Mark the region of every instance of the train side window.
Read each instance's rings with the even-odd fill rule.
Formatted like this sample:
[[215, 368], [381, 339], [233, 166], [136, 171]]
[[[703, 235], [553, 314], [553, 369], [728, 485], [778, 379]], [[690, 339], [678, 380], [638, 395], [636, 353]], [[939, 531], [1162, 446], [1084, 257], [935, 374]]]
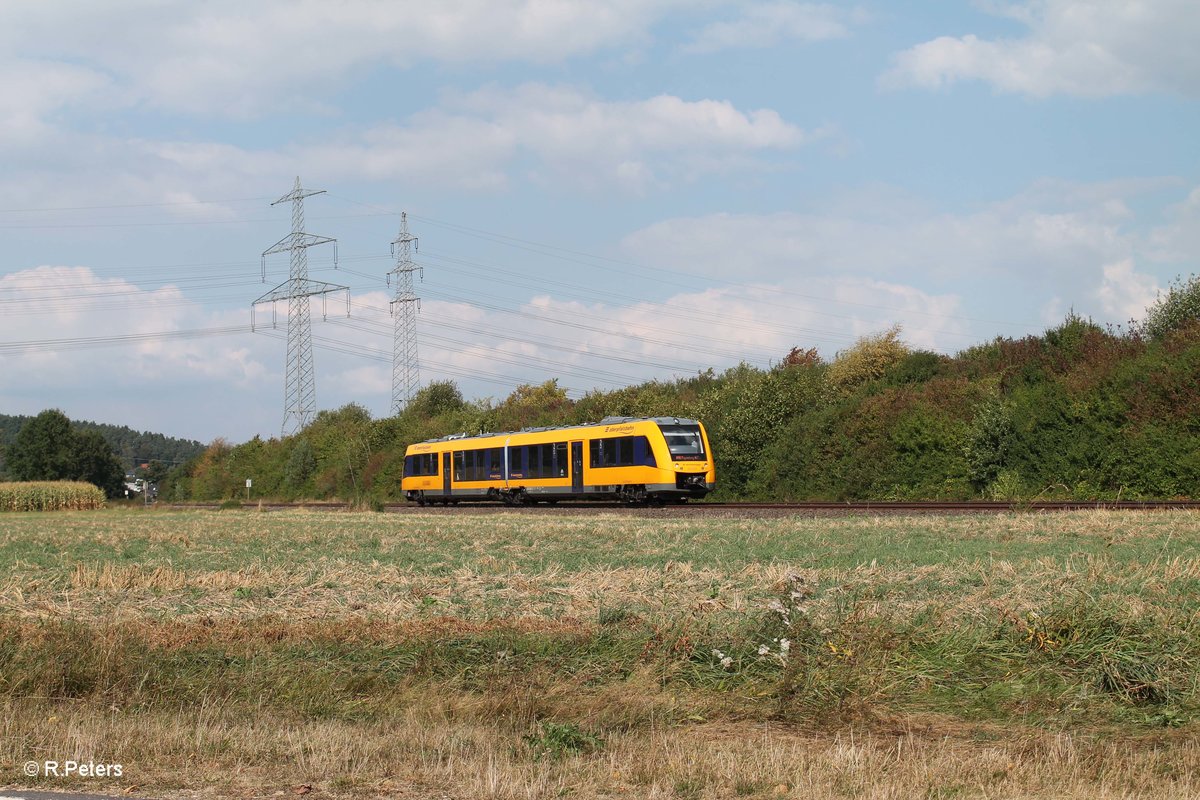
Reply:
[[522, 455], [525, 448], [517, 447], [512, 447], [509, 451], [509, 469], [510, 477], [523, 477], [522, 460]]
[[557, 477], [566, 477], [568, 473], [568, 457], [567, 452], [568, 446], [566, 442], [558, 442], [553, 445], [554, 453], [555, 471], [553, 474]]
[[504, 457], [503, 450], [499, 448], [494, 448], [489, 451], [489, 458], [488, 479], [503, 479], [503, 461]]
[[439, 472], [438, 461], [439, 457], [437, 453], [425, 454], [426, 461], [425, 472], [426, 475], [437, 475]]
[[633, 442], [633, 437], [623, 437], [619, 440], [619, 453], [618, 460], [621, 466], [630, 466], [634, 465]]
[[657, 466], [656, 460], [648, 438], [644, 436], [634, 437], [634, 464], [653, 467]]
[[542, 445], [541, 462], [542, 469], [541, 476], [547, 478], [554, 477], [554, 448], [552, 444]]
[[453, 461], [454, 481], [459, 482], [463, 480], [464, 464], [464, 451], [453, 451]]
[[415, 475], [414, 468], [415, 456], [406, 456], [404, 466], [404, 477], [411, 477]]
[[540, 477], [540, 447], [536, 445], [530, 445], [528, 448], [528, 459], [526, 467], [527, 477], [534, 478]]
[[592, 439], [589, 443], [590, 462], [589, 467], [596, 468], [602, 465], [602, 457], [601, 452], [602, 440], [598, 439]]
[[618, 447], [616, 439], [607, 439], [604, 444], [603, 453], [605, 466], [617, 466]]

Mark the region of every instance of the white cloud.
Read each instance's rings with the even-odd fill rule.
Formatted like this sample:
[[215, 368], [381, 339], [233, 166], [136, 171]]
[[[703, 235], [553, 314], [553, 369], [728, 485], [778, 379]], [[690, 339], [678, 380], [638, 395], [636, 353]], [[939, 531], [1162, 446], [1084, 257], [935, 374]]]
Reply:
[[1132, 259], [1125, 260], [1103, 266], [1103, 279], [1095, 294], [1105, 312], [1109, 315], [1109, 319], [1117, 318], [1121, 323], [1141, 318], [1146, 310], [1155, 300], [1161, 290], [1154, 276], [1136, 273]]
[[952, 283], [967, 275], [983, 280], [1033, 273], [1051, 280], [1042, 270], [1050, 263], [1063, 277], [1124, 247], [1117, 224], [1103, 208], [1051, 209], [1031, 206], [1023, 202], [999, 203], [971, 213], [956, 214], [887, 208], [876, 214], [877, 200], [865, 193], [851, 210], [837, 208], [815, 213], [784, 212], [762, 215], [715, 214], [697, 218], [664, 220], [629, 236], [623, 244], [629, 253], [646, 253], [712, 276], [727, 275], [732, 268], [740, 275], [770, 281], [786, 275], [813, 277], [828, 274], [856, 274], [884, 280], [898, 274], [918, 274], [933, 284]]
[[1159, 260], [1184, 266], [1188, 269], [1195, 271], [1200, 260], [1200, 186], [1192, 189], [1184, 200], [1168, 209], [1166, 223], [1153, 229], [1150, 239], [1154, 256]]
[[[718, 214], [665, 220], [630, 234], [621, 244], [631, 260], [715, 279], [778, 286], [781, 299], [834, 325], [841, 316], [864, 320], [871, 329], [882, 327], [893, 313], [911, 334], [923, 330], [941, 350], [992, 337], [1038, 331], [1045, 309], [1065, 304], [1100, 321], [1119, 323], [1141, 316], [1159, 284], [1189, 252], [1193, 263], [1200, 253], [1189, 201], [1169, 209], [1171, 224], [1155, 229], [1132, 226], [1127, 200], [1138, 194], [1135, 184], [1071, 185], [1044, 181], [1015, 196], [966, 213], [938, 212], [888, 190], [870, 190], [831, 200], [824, 210], [753, 215]], [[891, 287], [887, 296], [870, 296], [869, 287]]]
[[236, 0], [152, 2], [145, 0], [110, 0], [92, 5], [57, 0], [6, 3], [0, 11], [0, 49], [15, 53], [51, 54], [65, 63], [81, 63], [114, 77], [129, 98], [155, 108], [254, 117], [277, 109], [319, 110], [321, 92], [381, 65], [407, 66], [422, 60], [455, 63], [527, 62], [550, 63], [612, 47], [636, 45], [644, 39], [649, 26], [673, 8], [688, 5], [680, 0], [597, 0], [583, 4], [566, 0], [441, 0], [435, 3], [415, 2], [261, 0], [250, 4]]
[[[269, 349], [268, 340], [252, 338], [247, 329], [240, 334], [224, 332], [231, 326], [246, 328], [246, 313], [205, 311], [174, 285], [147, 290], [122, 279], [100, 277], [86, 267], [41, 266], [0, 275], [0, 371], [7, 376], [0, 398], [10, 412], [35, 413], [45, 407], [60, 407], [73, 418], [100, 420], [198, 437], [217, 434], [221, 420], [212, 418], [211, 404], [220, 403], [232, 414], [234, 399], [256, 391], [267, 372], [260, 357]], [[185, 412], [205, 417], [205, 431], [180, 421]]]
[[110, 84], [108, 77], [91, 69], [54, 61], [12, 60], [7, 62], [0, 61], [0, 84], [5, 88], [0, 94], [0, 135], [10, 153], [15, 147], [38, 143], [54, 129], [45, 119], [64, 106], [77, 104], [93, 106], [103, 98], [111, 99], [107, 90]]
[[[82, 381], [149, 381], [166, 378], [191, 384], [197, 378], [218, 378], [244, 384], [262, 376], [262, 367], [237, 349], [214, 347], [203, 338], [149, 337], [153, 334], [220, 329], [232, 323], [227, 315], [203, 310], [174, 285], [146, 290], [121, 278], [102, 278], [86, 267], [42, 266], [0, 275], [0, 343], [64, 340], [67, 345], [3, 350], [4, 371], [42, 385], [75, 385]], [[99, 337], [126, 337], [130, 344], [120, 349], [120, 359], [95, 358], [93, 349], [73, 347], [72, 341]], [[237, 323], [244, 325], [249, 320], [238, 318]]]
[[782, 0], [775, 2], [746, 3], [737, 7], [741, 14], [737, 19], [710, 23], [697, 32], [691, 42], [684, 47], [685, 52], [708, 53], [731, 48], [756, 48], [769, 47], [784, 41], [810, 42], [845, 37], [848, 33], [850, 23], [862, 20], [862, 12], [850, 12], [830, 4], [803, 3]]
[[1200, 5], [1190, 0], [1157, 0], [1153, 2], [1128, 2], [1124, 0], [1039, 0], [1005, 8], [1004, 14], [1028, 26], [1030, 32], [1022, 38], [983, 39], [971, 33], [960, 37], [944, 36], [920, 44], [898, 54], [891, 70], [880, 79], [885, 86], [943, 87], [963, 80], [983, 80], [1001, 91], [1042, 97], [1065, 94], [1095, 97], [1156, 91], [1175, 92], [1194, 97], [1200, 94], [1200, 50], [1195, 44], [1200, 37]]
[[[364, 131], [346, 130], [320, 142], [294, 143], [275, 150], [254, 150], [214, 142], [86, 140], [75, 152], [111, 149], [102, 168], [121, 171], [116, 186], [161, 202], [174, 195], [173, 186], [212, 187], [210, 196], [247, 191], [213, 186], [277, 186], [300, 172], [330, 181], [416, 181], [471, 190], [505, 187], [515, 170], [531, 170], [535, 180], [557, 179], [566, 188], [619, 188], [636, 193], [692, 181], [709, 174], [755, 169], [760, 154], [791, 151], [823, 133], [811, 134], [786, 121], [771, 109], [741, 110], [728, 101], [706, 99], [691, 101], [666, 94], [635, 101], [608, 101], [576, 88], [529, 84], [512, 89], [492, 88], [446, 97], [439, 107], [416, 113], [400, 124], [379, 124]], [[20, 169], [6, 181], [27, 199], [40, 193], [38, 188], [20, 184]]]

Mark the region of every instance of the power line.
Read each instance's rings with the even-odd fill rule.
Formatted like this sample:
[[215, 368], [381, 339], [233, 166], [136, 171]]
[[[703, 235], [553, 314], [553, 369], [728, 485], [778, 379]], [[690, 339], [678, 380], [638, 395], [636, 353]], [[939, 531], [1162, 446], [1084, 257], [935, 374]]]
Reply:
[[[641, 331], [651, 331], [671, 337], [680, 336], [677, 330], [659, 327], [640, 322], [637, 325], [638, 333], [622, 328], [614, 328], [608, 318], [572, 310], [572, 320], [566, 320], [502, 306], [464, 296], [478, 293], [455, 286], [458, 292], [442, 291], [430, 287], [440, 284], [427, 284], [426, 293], [450, 302], [462, 303], [481, 310], [488, 310], [546, 323], [598, 333], [643, 344], [647, 343], [735, 359], [753, 358], [754, 352], [736, 352], [720, 348], [710, 339], [699, 339], [685, 335], [680, 338], [665, 339], [646, 335]], [[600, 325], [588, 325], [575, 321], [579, 318], [596, 321]], [[771, 354], [762, 351], [760, 361], [764, 364], [770, 360]], [[347, 269], [347, 273], [370, 279], [375, 277]]]
[[[505, 330], [501, 341], [528, 345], [563, 352], [568, 354], [618, 362], [637, 366], [671, 370], [678, 372], [691, 372], [711, 366], [711, 364], [700, 365], [695, 363], [686, 365], [634, 358], [627, 351], [621, 352], [586, 344], [582, 346], [571, 343], [571, 340], [548, 336], [540, 336], [536, 338], [525, 338]], [[436, 328], [444, 328], [478, 335], [480, 331], [478, 326], [458, 325], [432, 316], [426, 318], [423, 324]], [[355, 309], [382, 313], [382, 309], [357, 301], [351, 301]], [[477, 343], [473, 345], [498, 352], [506, 352], [494, 346]], [[360, 317], [364, 323], [381, 327], [379, 323]], [[560, 362], [554, 362], [554, 366], [561, 366]]]
[[146, 342], [234, 335], [250, 332], [250, 327], [243, 325], [141, 333], [91, 337], [75, 337], [7, 342], [0, 342], [0, 353], [12, 355], [114, 346], [124, 346]]
[[[593, 260], [633, 267], [637, 272], [612, 266], [607, 269], [644, 280], [648, 278], [675, 285], [679, 278], [696, 279], [694, 274], [662, 267], [648, 265], [628, 260], [596, 255], [548, 244], [542, 243], [414, 215], [414, 219], [508, 246], [595, 267], [593, 263], [545, 251], [554, 251]], [[1027, 323], [980, 319], [958, 315], [942, 314], [846, 300], [803, 293], [776, 287], [777, 293], [815, 301], [904, 313], [942, 319], [954, 319], [971, 322], [1021, 327], [1029, 327]], [[748, 288], [749, 284], [709, 275], [708, 279], [725, 285]], [[645, 270], [663, 273], [672, 277], [668, 280], [644, 275]]]
[[269, 199], [269, 197], [256, 197], [254, 198], [237, 198], [221, 200], [202, 200], [163, 202], [159, 203], [124, 204], [94, 205], [86, 206], [0, 209], [0, 213], [32, 213], [91, 210], [170, 207], [202, 205], [221, 205], [230, 203], [249, 202], [261, 202]]
[[[0, 225], [0, 230], [82, 229], [134, 228], [151, 227], [220, 225], [239, 224], [277, 223], [278, 220], [266, 218], [260, 219], [239, 218], [237, 219], [211, 220], [177, 220], [153, 222], [111, 223], [9, 224]], [[384, 213], [317, 217], [313, 218], [323, 221], [338, 219], [390, 216]]]

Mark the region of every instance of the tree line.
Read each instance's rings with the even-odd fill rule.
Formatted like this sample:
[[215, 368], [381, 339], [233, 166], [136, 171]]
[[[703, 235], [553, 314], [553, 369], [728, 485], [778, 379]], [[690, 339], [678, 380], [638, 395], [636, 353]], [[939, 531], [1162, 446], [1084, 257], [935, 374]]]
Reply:
[[311, 498], [373, 503], [400, 500], [403, 454], [407, 444], [453, 433], [514, 430], [534, 426], [582, 424], [610, 416], [681, 416], [701, 419], [709, 430], [718, 467], [718, 497], [793, 500], [918, 499], [1139, 499], [1196, 497], [1200, 492], [1200, 289], [1200, 279], [1178, 282], [1129, 330], [1105, 328], [1073, 314], [1038, 336], [996, 339], [949, 356], [910, 347], [898, 327], [870, 336], [825, 362], [813, 349], [794, 348], [769, 370], [746, 365], [669, 381], [652, 381], [613, 391], [595, 391], [572, 401], [554, 379], [520, 387], [502, 401], [466, 401], [453, 381], [431, 383], [397, 416], [375, 420], [358, 404], [320, 413], [304, 431], [284, 439], [254, 439], [236, 446], [219, 440], [168, 479], [164, 496], [180, 499], [240, 498], [249, 477], [258, 496], [287, 499]]
[[[376, 420], [359, 404], [322, 412], [301, 433], [282, 439], [255, 438], [235, 446], [220, 439], [207, 446], [144, 433], [124, 440], [128, 446], [164, 455], [160, 496], [180, 501], [242, 498], [246, 479], [253, 479], [255, 496], [282, 499], [336, 499], [371, 504], [400, 500], [404, 449], [411, 443], [446, 435], [595, 422], [606, 416], [674, 416], [699, 418], [708, 426], [718, 467], [718, 498], [798, 500], [912, 499], [1126, 499], [1193, 498], [1200, 492], [1200, 282], [1196, 277], [1175, 283], [1129, 330], [1104, 328], [1074, 314], [1036, 337], [998, 338], [949, 356], [910, 347], [898, 327], [864, 338], [826, 362], [814, 349], [794, 348], [769, 370], [744, 365], [668, 381], [655, 380], [613, 391], [593, 391], [574, 401], [554, 379], [520, 387], [502, 400], [466, 401], [453, 381], [430, 383], [400, 415]], [[119, 491], [124, 459], [94, 424], [73, 424], [59, 411], [48, 411], [32, 418], [0, 417], [9, 479], [25, 480], [87, 479], [113, 494]], [[168, 472], [165, 460], [184, 460]]]
[[[169, 437], [159, 433], [139, 431], [128, 427], [84, 421], [72, 421], [59, 410], [47, 410], [36, 416], [0, 415], [0, 479], [17, 480], [87, 480], [102, 487], [112, 496], [123, 493], [123, 477], [130, 473], [153, 482], [160, 481], [172, 467], [184, 464], [204, 451], [205, 446], [197, 441]], [[108, 464], [110, 455], [115, 461], [115, 468]]]
[[14, 481], [82, 481], [96, 485], [109, 497], [116, 497], [122, 492], [125, 472], [112, 447], [99, 432], [93, 429], [75, 429], [66, 415], [57, 410], [46, 410], [22, 423], [11, 444], [5, 447], [5, 468], [8, 478]]

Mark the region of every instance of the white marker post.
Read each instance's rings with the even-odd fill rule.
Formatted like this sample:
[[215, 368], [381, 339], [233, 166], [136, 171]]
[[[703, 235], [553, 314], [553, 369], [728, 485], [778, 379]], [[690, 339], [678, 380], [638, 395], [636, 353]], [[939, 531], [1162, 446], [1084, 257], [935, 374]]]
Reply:
[[252, 480], [248, 477], [245, 484], [246, 488], [246, 497], [248, 503], [250, 499], [250, 492], [252, 485]]

